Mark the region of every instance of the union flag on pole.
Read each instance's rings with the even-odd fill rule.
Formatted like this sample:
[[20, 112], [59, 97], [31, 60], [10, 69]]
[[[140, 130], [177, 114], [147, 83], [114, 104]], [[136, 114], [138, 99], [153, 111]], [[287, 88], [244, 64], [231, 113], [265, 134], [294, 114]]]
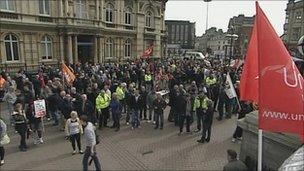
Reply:
[[68, 66], [67, 67], [63, 61], [62, 63], [62, 71], [64, 79], [68, 85], [72, 85], [72, 84], [76, 78], [73, 72], [72, 72]]
[[[289, 53], [285, 47], [282, 41], [277, 34], [269, 21], [257, 2], [256, 3], [256, 13], [255, 23], [250, 44], [249, 44], [246, 62], [241, 81], [241, 91], [243, 99], [250, 99], [255, 101], [258, 96], [259, 110], [259, 129], [277, 132], [285, 132], [299, 134], [303, 139], [304, 135], [304, 93], [303, 89], [304, 83], [303, 78], [294, 63]], [[245, 93], [251, 93], [245, 90], [250, 90], [258, 94], [251, 97]], [[254, 79], [257, 78], [258, 86]], [[256, 71], [258, 71], [258, 76], [256, 75]]]

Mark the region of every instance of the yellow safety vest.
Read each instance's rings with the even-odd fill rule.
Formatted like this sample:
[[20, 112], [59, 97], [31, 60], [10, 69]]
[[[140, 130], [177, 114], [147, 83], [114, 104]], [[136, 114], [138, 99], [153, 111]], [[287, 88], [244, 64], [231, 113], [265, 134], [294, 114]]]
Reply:
[[117, 87], [116, 92], [117, 96], [119, 100], [123, 100], [125, 98], [125, 94], [123, 88], [119, 87]]
[[104, 109], [108, 107], [110, 103], [111, 98], [106, 94], [105, 93], [103, 97], [100, 93], [96, 99], [96, 108], [99, 112], [101, 109]]
[[208, 77], [206, 79], [206, 83], [208, 86], [216, 84], [217, 81], [216, 78], [210, 79], [212, 78]]
[[145, 75], [145, 82], [149, 82], [152, 81], [152, 76], [149, 74], [150, 75], [146, 74]]

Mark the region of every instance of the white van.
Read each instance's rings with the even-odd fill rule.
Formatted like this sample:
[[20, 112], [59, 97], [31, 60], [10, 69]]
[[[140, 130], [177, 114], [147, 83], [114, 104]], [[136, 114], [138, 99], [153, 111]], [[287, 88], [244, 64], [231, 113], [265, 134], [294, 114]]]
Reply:
[[201, 59], [201, 60], [205, 59], [205, 56], [200, 52], [186, 52], [185, 57], [188, 58], [197, 59]]

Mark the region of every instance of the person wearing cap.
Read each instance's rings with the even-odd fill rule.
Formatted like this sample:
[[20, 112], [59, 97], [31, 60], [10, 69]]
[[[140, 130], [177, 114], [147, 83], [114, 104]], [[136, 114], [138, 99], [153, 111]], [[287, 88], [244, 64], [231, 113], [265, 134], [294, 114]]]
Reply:
[[96, 101], [96, 110], [98, 111], [99, 115], [99, 129], [101, 129], [103, 127], [108, 127], [107, 123], [109, 116], [109, 106], [111, 98], [106, 94], [104, 90], [101, 90], [100, 94], [97, 96]]
[[227, 155], [228, 163], [223, 167], [223, 171], [247, 171], [248, 169], [246, 165], [241, 161], [237, 159], [237, 154], [234, 150], [228, 149], [227, 151]]
[[194, 102], [195, 107], [194, 107], [196, 112], [197, 120], [197, 130], [194, 131], [197, 132], [201, 131], [203, 121], [203, 117], [206, 113], [207, 107], [207, 103], [209, 99], [208, 98], [205, 94], [204, 92], [200, 92], [198, 97], [194, 99], [196, 100]]

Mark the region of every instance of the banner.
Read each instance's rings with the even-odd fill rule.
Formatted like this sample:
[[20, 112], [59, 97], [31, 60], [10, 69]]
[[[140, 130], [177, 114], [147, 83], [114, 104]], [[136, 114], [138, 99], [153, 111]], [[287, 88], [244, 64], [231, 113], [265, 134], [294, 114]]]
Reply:
[[46, 114], [46, 107], [45, 100], [36, 100], [35, 102], [34, 100], [34, 105], [35, 117], [38, 118], [44, 117]]
[[68, 85], [72, 85], [73, 81], [74, 83], [75, 78], [76, 78], [74, 74], [70, 69], [70, 68], [66, 66], [64, 62], [62, 64], [62, 71], [64, 79]]
[[227, 73], [226, 80], [226, 87], [225, 92], [226, 94], [229, 98], [230, 99], [237, 97], [237, 95], [233, 84], [229, 73]]
[[257, 46], [258, 52], [259, 90], [259, 128], [265, 130], [277, 132], [285, 132], [298, 134], [304, 137], [304, 100], [303, 89], [304, 83], [303, 78], [296, 67], [289, 53], [264, 13], [257, 2], [256, 7], [257, 13], [255, 22], [257, 31], [256, 34], [257, 44], [250, 46]]

